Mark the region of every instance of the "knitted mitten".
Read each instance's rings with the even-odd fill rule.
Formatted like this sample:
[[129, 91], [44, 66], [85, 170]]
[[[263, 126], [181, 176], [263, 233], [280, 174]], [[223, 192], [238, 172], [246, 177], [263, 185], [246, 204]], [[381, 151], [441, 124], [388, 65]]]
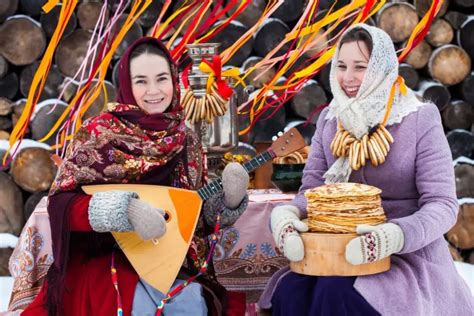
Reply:
[[141, 200], [137, 199], [138, 195], [133, 192], [114, 190], [94, 193], [90, 201], [88, 211], [89, 221], [93, 230], [99, 232], [125, 232], [134, 231], [138, 233], [142, 239], [146, 240], [160, 238], [166, 231], [166, 222], [164, 218], [164, 212]]
[[234, 209], [238, 207], [246, 195], [246, 191], [248, 187], [249, 179], [249, 175], [242, 166], [238, 163], [229, 163], [225, 168], [223, 172], [222, 178], [222, 182], [224, 195], [224, 205], [230, 209]]
[[97, 232], [124, 232], [133, 231], [133, 228], [128, 218], [128, 209], [129, 201], [133, 198], [138, 197], [137, 193], [117, 190], [113, 190], [111, 191], [106, 191], [94, 193], [90, 201], [88, 209], [88, 214], [89, 222], [93, 230]]
[[363, 235], [353, 239], [346, 245], [345, 256], [347, 261], [353, 265], [357, 265], [380, 260], [400, 251], [404, 245], [404, 234], [402, 230], [398, 225], [391, 223], [387, 223], [374, 226], [364, 224], [362, 225], [358, 225], [356, 230], [358, 234]]
[[300, 221], [300, 215], [297, 207], [290, 205], [281, 205], [273, 208], [271, 215], [271, 229], [276, 245], [284, 255], [287, 258], [291, 261], [301, 261], [304, 257], [304, 247], [303, 242], [298, 232], [304, 232], [308, 231], [308, 227], [304, 222]]
[[130, 222], [133, 227], [135, 232], [144, 240], [157, 239], [163, 236], [166, 232], [166, 221], [164, 217], [165, 214], [163, 210], [156, 208], [148, 203], [142, 200], [132, 198], [128, 206], [128, 214]]
[[217, 214], [220, 213], [221, 217], [221, 228], [225, 228], [231, 226], [237, 221], [247, 208], [249, 199], [246, 193], [244, 197], [240, 203], [237, 208], [228, 208], [225, 204], [224, 192], [221, 191], [215, 195], [210, 198], [203, 206], [202, 213], [205, 221], [209, 226], [214, 227], [216, 223]]

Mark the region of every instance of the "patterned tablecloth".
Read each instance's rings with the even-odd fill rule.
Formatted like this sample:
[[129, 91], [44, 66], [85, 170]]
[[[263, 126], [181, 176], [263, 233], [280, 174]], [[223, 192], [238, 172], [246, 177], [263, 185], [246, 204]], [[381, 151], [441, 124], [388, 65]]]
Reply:
[[289, 263], [277, 250], [269, 227], [271, 210], [278, 204], [292, 199], [293, 195], [284, 195], [276, 190], [251, 190], [249, 196], [250, 202], [248, 208], [233, 226], [223, 230], [219, 237], [219, 242], [214, 254], [214, 264], [218, 279], [228, 290], [242, 291], [247, 293], [247, 303], [255, 303], [258, 299], [270, 277], [282, 267]]
[[47, 272], [50, 266], [53, 262], [51, 236], [49, 219], [47, 211], [47, 200], [45, 196], [38, 204], [35, 210], [28, 220], [23, 229], [16, 247], [9, 261], [9, 269], [12, 276], [14, 278], [13, 289], [9, 306], [9, 310], [25, 309], [28, 306], [40, 290]]

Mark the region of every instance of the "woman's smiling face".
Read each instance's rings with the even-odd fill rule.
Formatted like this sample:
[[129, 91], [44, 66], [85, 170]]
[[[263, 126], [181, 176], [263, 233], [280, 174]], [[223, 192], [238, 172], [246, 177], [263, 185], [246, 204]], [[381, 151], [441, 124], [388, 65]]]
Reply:
[[345, 43], [340, 47], [337, 63], [337, 73], [336, 78], [341, 88], [349, 98], [353, 98], [357, 96], [360, 87], [364, 78], [368, 63], [370, 54], [366, 44], [362, 41], [353, 41]]
[[154, 54], [147, 53], [134, 58], [130, 61], [130, 71], [132, 88], [132, 92], [138, 106], [144, 111], [149, 114], [164, 113], [171, 103], [173, 98], [174, 89], [169, 63], [165, 58]]

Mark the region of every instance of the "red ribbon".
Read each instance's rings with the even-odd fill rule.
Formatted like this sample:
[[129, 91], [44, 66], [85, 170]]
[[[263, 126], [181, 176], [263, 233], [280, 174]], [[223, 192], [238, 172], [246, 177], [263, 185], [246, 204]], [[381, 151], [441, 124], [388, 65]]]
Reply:
[[187, 89], [189, 86], [189, 75], [191, 68], [191, 63], [190, 65], [186, 67], [183, 71], [181, 75], [182, 82], [185, 89]]
[[369, 13], [373, 6], [374, 6], [375, 2], [374, 0], [368, 0], [363, 10], [361, 18], [361, 21], [365, 21]]
[[439, 5], [443, 4], [439, 4], [440, 0], [433, 0], [432, 5], [430, 9], [425, 15], [428, 14], [428, 18], [425, 25], [423, 27], [418, 33], [413, 40], [413, 41], [410, 46], [404, 48], [402, 52], [398, 58], [399, 63], [401, 63], [405, 58], [408, 54], [410, 52], [422, 41], [430, 29], [436, 13], [436, 9]]
[[212, 58], [212, 62], [209, 61], [203, 58], [202, 61], [206, 64], [212, 69], [215, 76], [215, 81], [217, 86], [217, 90], [220, 96], [227, 100], [232, 96], [233, 92], [233, 91], [226, 82], [221, 76], [222, 70], [222, 64], [221, 59], [219, 55], [214, 55]]

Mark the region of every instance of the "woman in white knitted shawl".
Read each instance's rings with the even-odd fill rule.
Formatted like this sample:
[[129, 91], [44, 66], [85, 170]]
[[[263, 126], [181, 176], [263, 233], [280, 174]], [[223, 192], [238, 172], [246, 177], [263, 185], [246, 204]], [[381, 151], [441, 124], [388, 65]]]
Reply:
[[[382, 203], [388, 222], [377, 226], [359, 225], [356, 230], [359, 235], [347, 244], [345, 254], [346, 260], [355, 265], [378, 260], [391, 255], [391, 268], [385, 273], [356, 277], [318, 277], [299, 275], [285, 267], [273, 276], [259, 302], [261, 308], [273, 308], [274, 315], [473, 315], [473, 298], [468, 288], [456, 271], [443, 235], [455, 224], [458, 209], [451, 155], [443, 130], [438, 109], [433, 104], [420, 102], [398, 76], [398, 61], [392, 41], [384, 31], [361, 23], [348, 29], [343, 35], [332, 61], [330, 81], [334, 98], [329, 106], [320, 115], [298, 195], [290, 204], [277, 206], [271, 213], [271, 227], [274, 238], [281, 252], [291, 261], [300, 261], [304, 256], [304, 248], [299, 233], [309, 229], [301, 220], [307, 216], [304, 191], [327, 183], [350, 182], [369, 184], [382, 189]], [[337, 134], [347, 132], [349, 141], [363, 143], [374, 134], [384, 135], [386, 140], [393, 142], [383, 148], [373, 144], [371, 152], [362, 154], [356, 150], [351, 153], [342, 147], [334, 148], [331, 144]]]

